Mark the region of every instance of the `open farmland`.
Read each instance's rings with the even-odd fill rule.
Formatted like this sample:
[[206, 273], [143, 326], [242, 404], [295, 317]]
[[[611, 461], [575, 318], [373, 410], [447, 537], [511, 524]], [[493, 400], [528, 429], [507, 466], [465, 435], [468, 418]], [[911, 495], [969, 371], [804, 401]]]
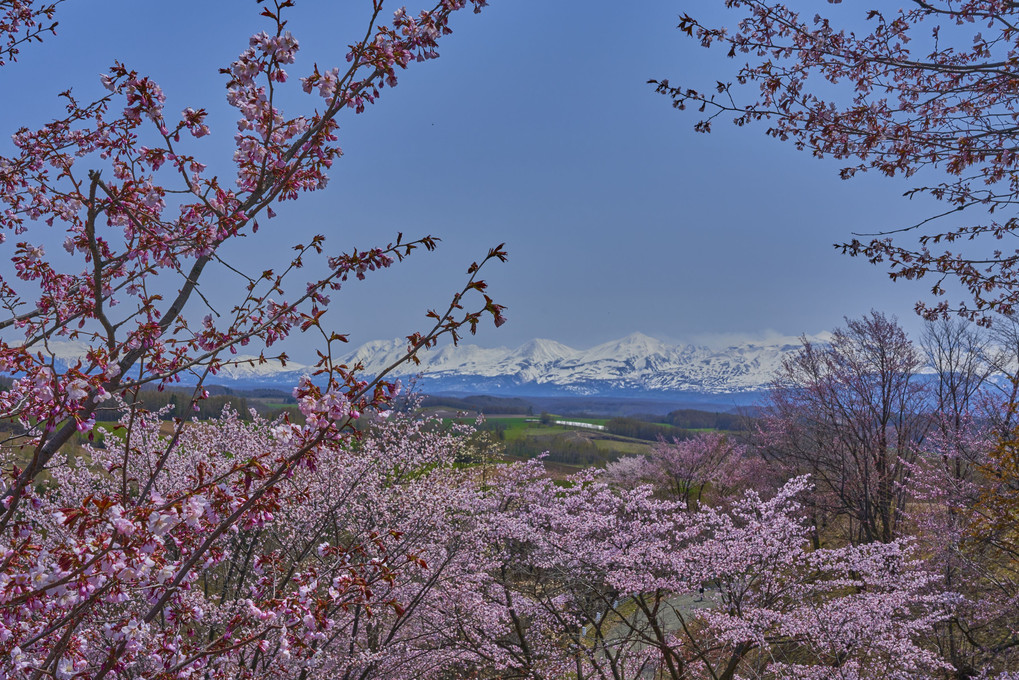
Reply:
[[643, 455], [650, 451], [651, 442], [632, 437], [621, 436], [601, 430], [583, 427], [580, 423], [605, 427], [610, 419], [569, 416], [568, 421], [579, 425], [563, 425], [564, 418], [548, 414], [541, 416], [496, 415], [486, 416], [479, 422], [477, 415], [462, 415], [440, 414], [448, 421], [476, 424], [479, 430], [491, 433], [501, 445], [505, 457], [510, 460], [530, 459], [547, 453], [546, 461], [577, 468], [594, 465], [599, 466], [627, 455]]

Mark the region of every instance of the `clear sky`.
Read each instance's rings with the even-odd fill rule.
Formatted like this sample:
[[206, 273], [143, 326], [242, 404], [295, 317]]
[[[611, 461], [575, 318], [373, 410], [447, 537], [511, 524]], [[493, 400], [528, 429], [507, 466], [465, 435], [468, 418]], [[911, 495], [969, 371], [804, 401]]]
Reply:
[[[541, 336], [583, 348], [637, 331], [674, 341], [729, 334], [816, 333], [874, 308], [897, 315], [910, 331], [920, 327], [911, 310], [924, 285], [890, 282], [882, 269], [837, 254], [832, 245], [855, 232], [897, 227], [930, 213], [931, 207], [900, 197], [908, 186], [873, 176], [840, 182], [836, 163], [820, 161], [764, 136], [762, 127], [738, 129], [719, 122], [711, 136], [694, 133], [695, 112], [677, 112], [645, 82], [651, 77], [702, 86], [730, 78], [738, 64], [701, 48], [675, 28], [679, 14], [706, 6], [705, 0], [647, 0], [625, 3], [602, 0], [494, 0], [482, 14], [461, 13], [437, 60], [414, 66], [366, 113], [341, 119], [342, 158], [328, 189], [289, 205], [232, 256], [262, 269], [301, 236], [323, 232], [334, 249], [385, 243], [398, 233], [442, 237], [442, 247], [345, 291], [330, 318], [338, 331], [351, 333], [352, 343], [401, 336], [424, 327], [423, 311], [444, 305], [471, 260], [505, 240], [511, 259], [487, 272], [494, 298], [507, 307], [508, 324], [497, 330], [487, 323], [475, 341], [483, 346], [514, 345]], [[252, 0], [69, 0], [61, 6], [59, 35], [24, 51], [19, 62], [0, 70], [0, 153], [9, 152], [8, 134], [23, 124], [36, 124], [61, 112], [55, 94], [71, 85], [82, 99], [101, 95], [98, 76], [116, 58], [162, 84], [170, 111], [203, 106], [213, 112], [208, 164], [228, 172], [233, 122], [217, 71], [247, 46], [247, 36], [264, 25]], [[367, 1], [298, 0], [290, 26], [303, 47], [290, 75], [302, 76], [315, 62], [342, 65], [346, 47], [363, 29]], [[299, 96], [290, 112], [310, 111], [316, 100]]]

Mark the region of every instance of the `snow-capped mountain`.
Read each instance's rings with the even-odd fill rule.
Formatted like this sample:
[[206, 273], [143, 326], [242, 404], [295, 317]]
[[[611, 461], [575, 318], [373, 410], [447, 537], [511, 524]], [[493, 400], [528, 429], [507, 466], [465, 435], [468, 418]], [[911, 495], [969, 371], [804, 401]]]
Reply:
[[[422, 352], [420, 365], [404, 364], [394, 372], [403, 376], [417, 375], [419, 388], [426, 392], [480, 392], [526, 395], [598, 395], [613, 396], [673, 393], [728, 394], [765, 390], [785, 357], [800, 348], [799, 343], [789, 341], [746, 343], [716, 349], [701, 345], [671, 345], [638, 332], [618, 340], [581, 350], [547, 339], [532, 340], [517, 348], [483, 348], [472, 345], [449, 346]], [[348, 365], [363, 363], [365, 375], [374, 375], [398, 360], [407, 347], [403, 340], [369, 342], [343, 358]], [[820, 342], [827, 340], [826, 334], [814, 339]]]
[[[801, 348], [795, 339], [738, 343], [719, 348], [692, 344], [672, 345], [636, 332], [621, 339], [579, 350], [549, 339], [534, 339], [516, 348], [484, 348], [473, 345], [448, 346], [419, 352], [420, 366], [407, 361], [389, 375], [407, 378], [416, 377], [419, 390], [429, 393], [458, 392], [540, 396], [674, 396], [746, 394], [766, 389], [785, 357]], [[274, 362], [249, 365], [244, 357], [233, 357], [237, 364], [224, 367], [210, 382], [237, 387], [273, 386], [289, 387], [310, 370], [308, 366], [290, 361], [285, 368]], [[370, 341], [341, 358], [349, 367], [361, 363], [363, 376], [374, 376], [400, 359], [406, 350], [406, 340]], [[828, 333], [809, 338], [815, 342], [826, 343]], [[70, 346], [64, 354], [75, 354]]]

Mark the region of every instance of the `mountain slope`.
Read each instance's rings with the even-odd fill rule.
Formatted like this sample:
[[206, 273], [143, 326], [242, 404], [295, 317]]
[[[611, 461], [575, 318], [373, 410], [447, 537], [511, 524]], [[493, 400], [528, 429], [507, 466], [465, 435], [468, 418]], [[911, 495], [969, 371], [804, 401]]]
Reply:
[[[420, 364], [404, 363], [390, 376], [416, 379], [419, 390], [432, 393], [449, 392], [541, 396], [671, 396], [748, 394], [766, 389], [785, 358], [800, 348], [799, 343], [787, 340], [734, 344], [719, 349], [695, 344], [672, 345], [639, 333], [580, 351], [552, 340], [536, 339], [515, 348], [483, 348], [473, 345], [450, 346], [419, 352]], [[236, 387], [291, 386], [310, 368], [292, 361], [284, 368], [273, 362], [251, 366], [243, 362], [249, 357], [234, 357], [240, 364], [223, 368], [210, 382]], [[370, 341], [340, 358], [347, 366], [363, 365], [363, 376], [376, 375], [399, 359], [407, 347], [404, 339]], [[821, 344], [829, 340], [826, 333], [810, 339]], [[65, 353], [69, 359], [77, 348], [68, 343]]]
[[[785, 342], [740, 344], [718, 349], [697, 345], [671, 345], [639, 333], [585, 350], [577, 350], [552, 340], [535, 339], [515, 349], [501, 348], [488, 349], [465, 345], [421, 353], [421, 366], [396, 371], [402, 374], [418, 374], [420, 388], [428, 392], [493, 392], [524, 394], [559, 394], [608, 395], [689, 392], [712, 394], [728, 394], [766, 389], [785, 357], [799, 349], [799, 345]], [[346, 363], [363, 362], [366, 374], [375, 374], [397, 358], [404, 345], [399, 340], [386, 343], [368, 343], [345, 357]]]

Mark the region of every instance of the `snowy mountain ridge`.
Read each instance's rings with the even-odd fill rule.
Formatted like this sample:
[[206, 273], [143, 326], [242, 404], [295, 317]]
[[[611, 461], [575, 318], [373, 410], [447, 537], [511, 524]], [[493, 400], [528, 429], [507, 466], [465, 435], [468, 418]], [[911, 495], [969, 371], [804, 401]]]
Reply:
[[[670, 344], [638, 332], [586, 349], [576, 349], [553, 340], [535, 339], [515, 348], [485, 348], [468, 344], [419, 351], [420, 365], [405, 362], [390, 376], [416, 379], [418, 390], [428, 393], [483, 393], [504, 395], [631, 396], [738, 395], [766, 390], [786, 357], [802, 348], [798, 340], [791, 338], [738, 342], [716, 347], [700, 344]], [[312, 368], [289, 360], [284, 368], [274, 361], [258, 364], [254, 357], [236, 356], [210, 382], [240, 388], [267, 386], [288, 388]], [[339, 359], [348, 366], [363, 365], [362, 376], [374, 376], [400, 359], [407, 348], [405, 339], [369, 341]], [[85, 353], [78, 343], [59, 343], [61, 348], [50, 347], [66, 362]], [[824, 344], [831, 338], [827, 332], [806, 338], [812, 342]]]
[[[718, 348], [692, 344], [672, 345], [640, 333], [634, 333], [618, 340], [579, 350], [549, 339], [534, 339], [516, 348], [484, 348], [473, 345], [448, 346], [420, 352], [421, 365], [405, 363], [394, 372], [401, 377], [417, 376], [418, 388], [425, 392], [481, 392], [505, 394], [614, 396], [665, 393], [731, 394], [766, 390], [785, 357], [799, 350], [802, 345], [789, 339], [767, 342], [745, 342]], [[342, 357], [346, 365], [363, 364], [363, 375], [375, 375], [399, 359], [407, 347], [405, 340], [370, 341]], [[253, 376], [242, 366], [225, 368], [217, 378], [246, 381], [269, 378], [264, 364]], [[271, 376], [274, 382], [295, 381], [307, 368], [292, 363]], [[830, 335], [820, 334], [807, 339], [824, 344]]]

